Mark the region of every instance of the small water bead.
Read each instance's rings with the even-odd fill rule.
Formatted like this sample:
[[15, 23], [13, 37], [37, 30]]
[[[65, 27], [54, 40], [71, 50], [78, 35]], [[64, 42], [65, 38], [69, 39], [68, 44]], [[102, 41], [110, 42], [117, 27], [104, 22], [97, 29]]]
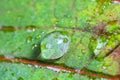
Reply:
[[26, 42], [29, 43], [32, 41], [32, 36], [29, 36], [26, 38]]
[[102, 69], [104, 70], [108, 67], [105, 66], [103, 66]]
[[84, 53], [86, 52], [85, 49], [81, 49], [81, 52]]
[[50, 33], [46, 36], [44, 38], [41, 42], [41, 55], [40, 53], [39, 58], [50, 60], [51, 59], [57, 59], [63, 56], [68, 50], [70, 42], [70, 38], [66, 35], [68, 34], [65, 35], [64, 33], [64, 35], [60, 32], [53, 32], [51, 33]]
[[27, 26], [25, 27], [28, 33], [29, 32], [34, 32], [36, 29], [36, 27], [31, 25], [32, 26]]
[[33, 44], [32, 46], [32, 50], [33, 49], [37, 47], [37, 44]]
[[41, 35], [40, 34], [36, 36], [36, 39], [41, 39]]
[[38, 65], [34, 65], [35, 68], [39, 68], [39, 66]]

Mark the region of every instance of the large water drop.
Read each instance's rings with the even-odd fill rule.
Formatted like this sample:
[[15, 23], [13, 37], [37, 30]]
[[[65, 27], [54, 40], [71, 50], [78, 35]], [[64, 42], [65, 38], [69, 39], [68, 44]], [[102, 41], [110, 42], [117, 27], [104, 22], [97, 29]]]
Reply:
[[50, 33], [46, 36], [44, 38], [41, 42], [41, 55], [40, 53], [39, 58], [50, 60], [51, 58], [52, 60], [57, 59], [63, 56], [68, 50], [70, 42], [70, 38], [66, 35], [68, 34], [64, 34], [60, 32], [53, 32], [51, 33]]

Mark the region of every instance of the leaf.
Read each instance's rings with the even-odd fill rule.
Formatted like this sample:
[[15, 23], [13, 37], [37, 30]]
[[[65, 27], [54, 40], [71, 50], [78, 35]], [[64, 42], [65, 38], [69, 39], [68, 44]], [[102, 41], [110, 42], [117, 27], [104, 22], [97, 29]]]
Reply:
[[[78, 74], [62, 72], [57, 72], [52, 70], [46, 69], [48, 68], [39, 67], [35, 66], [37, 67], [31, 65], [27, 65], [20, 63], [12, 63], [4, 62], [0, 62], [0, 80], [9, 80], [7, 79], [14, 80], [40, 80], [38, 79], [43, 80], [67, 80], [65, 79], [70, 80], [78, 80], [82, 79], [86, 80], [93, 79], [87, 76]], [[104, 78], [95, 78], [98, 79], [103, 79], [107, 80]]]
[[[92, 71], [106, 73], [104, 74], [112, 75], [114, 76], [118, 74], [119, 70], [118, 68], [119, 66], [119, 62], [115, 57], [115, 61], [106, 55], [109, 55], [112, 49], [113, 51], [118, 45], [119, 47], [119, 36], [120, 30], [119, 26], [120, 20], [120, 9], [119, 11], [120, 6], [119, 4], [115, 4], [110, 0], [95, 0], [97, 1], [91, 0], [49, 0], [51, 1], [45, 0], [19, 0], [21, 1], [15, 0], [12, 1], [8, 0], [4, 0], [0, 2], [0, 55], [5, 57], [6, 58], [18, 58], [23, 59], [23, 58], [31, 60], [37, 60], [51, 64], [62, 65], [71, 68], [76, 69], [80, 69], [86, 68]], [[70, 41], [69, 47], [67, 50], [63, 55], [56, 58], [51, 58], [47, 60], [42, 59], [41, 55], [43, 50], [41, 46], [43, 41], [44, 40], [46, 36], [50, 36], [49, 34], [56, 31], [62, 31], [63, 35], [66, 32], [68, 37], [69, 35]], [[13, 64], [8, 63], [3, 63], [1, 62], [0, 64], [4, 64], [0, 65], [4, 69], [5, 69], [4, 65], [5, 64], [5, 66], [9, 65], [13, 65], [12, 67], [16, 67], [20, 64], [12, 63]], [[57, 77], [58, 78], [63, 79], [61, 78], [69, 79], [67, 75], [71, 73], [62, 73], [61, 71], [61, 75]], [[110, 61], [110, 65], [104, 70], [104, 63], [109, 63]], [[55, 46], [53, 46], [58, 48], [51, 50], [54, 51], [59, 50], [58, 53], [59, 54], [61, 53], [59, 47]], [[55, 40], [50, 40], [52, 41], [47, 40], [51, 44], [53, 44]], [[10, 74], [6, 72], [5, 71], [5, 75], [1, 73], [1, 75], [5, 76]], [[52, 75], [49, 76], [54, 76], [55, 72], [51, 71], [50, 72]], [[46, 75], [43, 75], [42, 79], [47, 79]], [[103, 41], [104, 42], [108, 40], [108, 43], [103, 45]], [[22, 77], [18, 77], [18, 80], [24, 79]], [[24, 69], [21, 74], [22, 76], [26, 76], [27, 75], [23, 75]], [[87, 77], [83, 76], [83, 79], [87, 79]], [[99, 42], [99, 38], [101, 39], [100, 44]], [[50, 73], [49, 72], [48, 68], [46, 71], [48, 71], [47, 73]], [[16, 80], [17, 78], [17, 74], [13, 74], [16, 75]], [[20, 67], [21, 70], [24, 67]], [[56, 78], [56, 77], [52, 79], [56, 80]], [[102, 46], [99, 47], [99, 45], [102, 45]], [[56, 53], [54, 52], [53, 56]], [[7, 67], [8, 69], [11, 67]], [[31, 76], [31, 72], [27, 72], [30, 73]], [[41, 73], [41, 75], [43, 74], [45, 73]], [[6, 76], [5, 78], [8, 80]], [[76, 74], [79, 76], [81, 75]], [[77, 79], [79, 80], [78, 76]], [[108, 49], [111, 48], [111, 50]], [[98, 25], [101, 24], [103, 25]], [[108, 37], [111, 36], [110, 38]], [[100, 55], [95, 55], [98, 54]], [[32, 69], [34, 68], [29, 68]]]
[[[52, 30], [37, 30], [33, 31], [25, 30], [19, 30], [21, 31], [17, 30], [19, 31], [11, 32], [12, 33], [8, 32], [0, 31], [1, 39], [0, 44], [4, 44], [0, 46], [0, 54], [6, 57], [12, 57], [23, 58], [35, 60], [40, 60], [43, 58], [38, 58], [38, 55], [42, 55], [41, 51], [44, 49], [40, 49], [41, 47], [41, 42], [45, 35], [49, 36], [51, 35], [46, 33], [51, 33]], [[87, 34], [83, 32], [75, 32], [67, 30], [65, 31], [66, 30], [62, 31], [64, 35], [65, 32], [69, 33], [67, 34], [70, 38], [70, 43], [69, 48], [63, 58], [58, 59], [60, 60], [55, 60], [58, 64], [62, 63], [66, 65], [67, 66], [74, 68], [81, 69], [86, 65], [91, 58], [92, 54], [93, 55], [90, 49], [89, 48], [90, 38], [91, 40], [92, 34], [89, 33]], [[52, 41], [55, 41], [53, 40], [48, 43], [54, 46]], [[52, 49], [56, 51], [56, 49], [54, 48]], [[70, 63], [71, 65], [71, 60], [72, 61], [73, 61], [71, 66]], [[7, 42], [5, 41], [8, 40]], [[59, 29], [58, 30], [59, 32]], [[10, 35], [12, 36], [9, 36]], [[55, 53], [54, 54], [55, 56]], [[80, 64], [82, 65], [79, 65]]]

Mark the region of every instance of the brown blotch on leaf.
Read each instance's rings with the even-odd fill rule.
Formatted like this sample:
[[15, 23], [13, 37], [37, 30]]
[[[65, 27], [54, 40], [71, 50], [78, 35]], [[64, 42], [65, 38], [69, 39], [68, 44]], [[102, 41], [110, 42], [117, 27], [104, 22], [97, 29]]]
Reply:
[[2, 26], [4, 27], [0, 27], [0, 30], [6, 32], [12, 32], [17, 31], [15, 30], [17, 29], [12, 26]]
[[112, 52], [108, 57], [112, 56], [114, 60], [115, 59], [120, 58], [120, 46], [119, 46], [114, 50]]
[[106, 28], [107, 25], [120, 24], [120, 21], [118, 20], [111, 20], [113, 21], [106, 22], [102, 22], [97, 25], [93, 27], [93, 32], [98, 35], [98, 36], [103, 35], [107, 33]]
[[93, 28], [93, 32], [99, 36], [102, 35], [104, 35], [106, 32], [105, 25], [106, 27], [107, 23], [101, 23], [99, 24], [94, 27]]

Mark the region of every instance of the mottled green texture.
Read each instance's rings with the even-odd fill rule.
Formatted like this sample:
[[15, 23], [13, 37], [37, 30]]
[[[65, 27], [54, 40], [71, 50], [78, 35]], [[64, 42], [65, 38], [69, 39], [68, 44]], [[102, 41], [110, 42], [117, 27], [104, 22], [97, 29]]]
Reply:
[[[54, 78], [55, 74], [55, 72], [50, 70], [48, 70], [44, 68], [36, 68], [33, 66], [29, 65], [25, 65], [21, 63], [22, 64], [11, 63], [1, 62], [0, 65], [0, 77], [1, 75], [0, 80], [20, 80], [18, 79], [23, 80], [34, 80], [43, 79], [41, 78], [48, 80], [52, 80], [50, 79]], [[51, 76], [46, 75], [48, 74]]]
[[[23, 27], [27, 25], [45, 26], [53, 26], [55, 24], [54, 22], [54, 18], [53, 14], [54, 16], [52, 9], [53, 11], [53, 5], [54, 1], [53, 3], [54, 0], [50, 0], [48, 3], [48, 0], [36, 0], [38, 1], [30, 0], [32, 1], [27, 0], [23, 1], [25, 0], [19, 0], [21, 1], [15, 0], [12, 1], [8, 0], [4, 0], [0, 2], [0, 14], [1, 14], [0, 18], [3, 18], [1, 19], [0, 20], [1, 24], [0, 25], [11, 26], [9, 25], [14, 26], [18, 26]], [[6, 2], [7, 4], [5, 7]], [[46, 7], [47, 5], [47, 9]]]
[[71, 45], [69, 50], [67, 54], [65, 54], [61, 59], [61, 63], [62, 61], [65, 62], [66, 65], [73, 68], [77, 69], [81, 69], [86, 66], [89, 61], [92, 57], [93, 54], [89, 47], [90, 47], [89, 44], [90, 44], [90, 40], [92, 37], [92, 35], [88, 33], [89, 34], [87, 34], [83, 32], [75, 32], [73, 37], [72, 35], [71, 38], [72, 36], [71, 41]]
[[109, 53], [118, 46], [120, 45], [120, 34], [115, 34], [113, 35], [107, 36], [111, 38], [106, 38], [105, 43], [105, 45], [101, 48], [99, 53], [97, 53], [97, 58], [101, 58], [106, 57], [107, 54], [111, 54]]
[[[53, 33], [55, 32], [49, 29], [50, 30], [34, 30], [36, 31], [30, 30], [23, 30], [12, 32], [8, 32], [0, 31], [1, 38], [0, 40], [0, 44], [4, 44], [0, 46], [0, 55], [2, 55], [6, 57], [13, 57], [24, 58], [37, 60], [43, 60], [47, 58], [42, 57], [43, 53], [42, 54], [43, 47], [42, 43], [45, 37], [50, 36], [51, 36], [51, 32]], [[60, 31], [63, 35], [67, 35], [69, 38], [70, 39], [68, 47], [70, 47], [69, 48], [65, 54], [62, 55], [64, 56], [58, 60], [53, 60], [58, 62], [55, 63], [61, 64], [61, 63], [66, 65], [67, 66], [77, 69], [82, 69], [88, 63], [91, 58], [92, 54], [93, 56], [92, 50], [90, 50], [89, 43], [90, 45], [90, 41], [92, 38], [93, 37], [92, 34], [78, 31], [75, 32], [71, 30], [66, 30], [58, 29], [57, 27], [56, 31]], [[50, 44], [55, 47], [53, 43], [55, 43], [55, 40], [51, 40], [53, 41], [49, 41], [49, 45]], [[57, 49], [53, 48], [54, 51], [57, 51], [55, 50]], [[48, 50], [48, 54], [51, 54], [49, 52]], [[59, 51], [58, 54], [60, 54]], [[39, 54], [39, 58], [38, 56]], [[59, 47], [58, 48], [59, 50]], [[54, 55], [53, 56], [54, 58]], [[79, 65], [80, 64], [82, 65]]]
[[[113, 4], [111, 5], [109, 6], [109, 1], [103, 1], [99, 2], [88, 0], [84, 1], [84, 0], [49, 0], [51, 1], [45, 0], [30, 0], [32, 1], [26, 0], [19, 0], [21, 1], [15, 0], [12, 1], [8, 0], [4, 0], [0, 2], [0, 25], [3, 26], [12, 26], [24, 27], [30, 25], [34, 25], [38, 27], [44, 26], [47, 27], [59, 26], [60, 27], [70, 27], [68, 28], [78, 27], [82, 29], [86, 28], [90, 25], [94, 25], [97, 23], [104, 21], [110, 21], [114, 19], [119, 18], [118, 13], [119, 15], [119, 11], [117, 7], [119, 7], [119, 5], [117, 5], [117, 6]], [[114, 10], [118, 10], [116, 12], [115, 18], [113, 18], [109, 17], [109, 14], [112, 14], [116, 11]], [[112, 13], [108, 13], [108, 11], [112, 8]], [[102, 10], [102, 13], [100, 14], [98, 13], [97, 15], [97, 11], [101, 12]], [[7, 4], [7, 5], [4, 4], [8, 3]], [[111, 6], [113, 7], [109, 7]]]
[[[57, 72], [52, 70], [46, 69], [48, 68], [36, 67], [31, 65], [27, 65], [20, 63], [14, 63], [0, 62], [0, 80], [93, 80], [93, 78], [91, 78], [87, 76], [78, 74], [62, 72], [61, 70], [61, 72]], [[103, 80], [103, 78], [94, 78], [94, 79], [99, 80]], [[104, 80], [108, 80], [106, 79], [104, 78]]]
[[111, 58], [107, 57], [101, 60], [93, 59], [89, 65], [88, 64], [87, 69], [98, 72], [100, 72], [111, 75], [115, 76], [118, 72], [119, 70], [119, 64]]
[[[120, 12], [120, 5], [118, 4], [111, 3], [110, 4], [111, 0], [95, 0], [97, 1], [91, 0], [11, 0], [0, 0], [0, 55], [2, 55], [6, 57], [13, 57], [31, 59], [37, 60], [41, 60], [39, 56], [41, 52], [41, 46], [40, 44], [44, 37], [50, 33], [54, 31], [57, 31], [68, 32], [68, 36], [69, 36], [71, 41], [69, 47], [68, 51], [60, 58], [56, 60], [51, 60], [51, 64], [62, 64], [68, 67], [76, 69], [81, 69], [85, 67], [90, 70], [98, 72], [100, 72], [111, 75], [116, 75], [118, 71], [118, 66], [119, 68], [118, 62], [113, 61], [108, 58], [107, 57], [107, 61], [105, 57], [109, 54], [109, 52], [115, 48], [115, 47], [120, 45]], [[105, 61], [107, 62], [111, 62], [109, 67], [104, 70], [105, 68], [103, 65]], [[62, 72], [60, 79], [65, 77], [68, 80], [66, 76], [64, 76]], [[103, 45], [100, 48], [99, 45]], [[6, 66], [9, 63], [5, 63]], [[95, 57], [94, 61], [93, 57]], [[17, 64], [13, 64], [11, 65], [15, 65]], [[22, 79], [21, 77], [18, 79]], [[67, 75], [68, 73], [64, 74]], [[55, 80], [56, 78], [52, 79]], [[101, 39], [101, 41], [98, 40]], [[104, 69], [101, 68], [104, 67]], [[36, 76], [38, 75], [33, 75]]]
[[40, 47], [39, 43], [42, 37], [50, 31], [44, 30], [46, 31], [42, 30], [43, 31], [39, 30], [34, 31], [32, 30], [17, 30], [19, 31], [12, 32], [8, 32], [0, 31], [0, 39], [1, 37], [0, 42], [0, 54], [5, 56], [8, 57], [6, 56], [10, 57], [9, 56], [13, 57], [11, 56], [15, 57], [33, 59], [37, 57], [35, 56], [38, 56], [40, 52], [40, 49], [37, 48]]

